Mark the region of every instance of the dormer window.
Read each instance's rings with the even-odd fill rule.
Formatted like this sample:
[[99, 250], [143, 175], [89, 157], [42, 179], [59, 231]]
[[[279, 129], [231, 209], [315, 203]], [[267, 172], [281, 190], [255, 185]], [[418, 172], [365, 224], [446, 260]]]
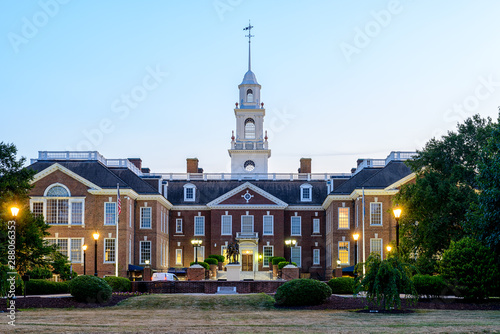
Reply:
[[312, 185], [308, 184], [302, 184], [300, 187], [300, 191], [301, 201], [304, 202], [308, 202], [312, 201]]
[[254, 102], [253, 92], [252, 89], [248, 89], [247, 92], [247, 102], [251, 103]]
[[185, 185], [184, 186], [184, 201], [189, 201], [194, 202], [195, 200], [196, 190], [196, 186], [192, 184], [187, 184]]
[[255, 139], [255, 121], [251, 118], [247, 118], [245, 121], [245, 139]]

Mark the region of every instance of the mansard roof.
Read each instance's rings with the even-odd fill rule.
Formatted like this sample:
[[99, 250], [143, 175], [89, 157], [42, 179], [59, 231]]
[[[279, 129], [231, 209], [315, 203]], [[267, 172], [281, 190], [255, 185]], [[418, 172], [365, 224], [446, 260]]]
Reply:
[[339, 187], [330, 193], [332, 195], [342, 195], [351, 194], [354, 190], [363, 188], [368, 189], [385, 189], [386, 187], [411, 174], [410, 168], [402, 161], [392, 161], [382, 168], [377, 168], [369, 167], [363, 169]]
[[[174, 180], [168, 182], [168, 189], [167, 200], [174, 205], [205, 205], [209, 203], [240, 186], [247, 182], [259, 188], [289, 205], [314, 206], [320, 206], [323, 202], [327, 194], [326, 181], [318, 181], [296, 180], [292, 181], [284, 180], [262, 180], [258, 181], [252, 180], [211, 180], [205, 181], [201, 180], [181, 181]], [[184, 184], [191, 184], [196, 186], [196, 194], [194, 202], [190, 202], [184, 201]], [[300, 186], [304, 184], [310, 184], [312, 187], [312, 201], [306, 202], [301, 201], [300, 196]]]
[[34, 170], [38, 173], [43, 171], [56, 163], [85, 179], [104, 189], [109, 189], [116, 188], [118, 183], [121, 189], [131, 189], [140, 194], [158, 194], [158, 191], [131, 171], [125, 168], [108, 168], [98, 161], [76, 161], [38, 161], [26, 168]]

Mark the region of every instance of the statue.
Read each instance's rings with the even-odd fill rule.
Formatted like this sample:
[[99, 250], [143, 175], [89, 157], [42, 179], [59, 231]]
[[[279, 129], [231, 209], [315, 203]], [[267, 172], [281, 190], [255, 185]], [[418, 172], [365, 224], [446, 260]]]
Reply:
[[233, 241], [235, 242], [228, 244], [226, 252], [226, 256], [230, 264], [238, 264], [239, 246], [237, 241]]

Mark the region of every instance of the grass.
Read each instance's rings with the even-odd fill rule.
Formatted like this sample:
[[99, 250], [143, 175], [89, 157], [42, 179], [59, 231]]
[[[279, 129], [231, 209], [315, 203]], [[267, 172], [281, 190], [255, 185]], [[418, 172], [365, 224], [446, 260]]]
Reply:
[[500, 311], [464, 311], [422, 310], [408, 314], [371, 314], [348, 311], [320, 310], [294, 310], [273, 308], [273, 298], [262, 293], [253, 295], [145, 295], [131, 298], [114, 307], [91, 309], [28, 309], [18, 313], [15, 328], [8, 326], [5, 320], [0, 323], [0, 332], [9, 332], [13, 329], [19, 333], [118, 333], [258, 333], [334, 333], [338, 332], [361, 333], [438, 333], [500, 332]]

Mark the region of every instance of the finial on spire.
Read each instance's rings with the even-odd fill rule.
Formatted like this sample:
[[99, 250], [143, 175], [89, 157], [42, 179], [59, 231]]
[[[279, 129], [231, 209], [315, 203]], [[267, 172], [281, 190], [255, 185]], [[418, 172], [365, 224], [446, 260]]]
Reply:
[[249, 38], [249, 54], [248, 67], [248, 71], [251, 71], [251, 37], [254, 37], [254, 35], [251, 35], [251, 30], [253, 27], [250, 23], [250, 19], [249, 21], [249, 25], [243, 29], [244, 31], [248, 30], [248, 35], [244, 36]]

